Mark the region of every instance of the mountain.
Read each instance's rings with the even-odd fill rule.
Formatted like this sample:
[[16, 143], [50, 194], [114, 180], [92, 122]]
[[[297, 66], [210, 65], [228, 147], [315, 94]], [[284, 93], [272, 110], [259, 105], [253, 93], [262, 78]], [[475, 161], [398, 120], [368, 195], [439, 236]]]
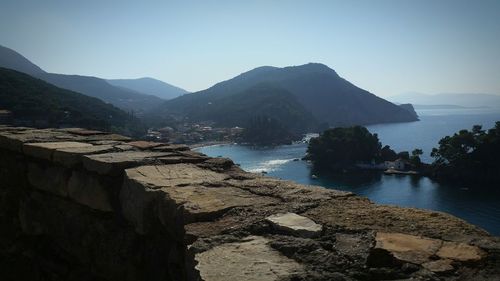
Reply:
[[143, 133], [144, 129], [138, 119], [119, 109], [98, 99], [60, 88], [21, 72], [4, 68], [0, 68], [0, 108], [11, 111], [14, 119], [15, 123], [27, 126], [46, 127], [74, 126], [100, 130], [113, 131], [129, 135], [139, 135]]
[[32, 75], [37, 74], [46, 73], [41, 68], [34, 64], [26, 58], [13, 50], [0, 45], [0, 67], [3, 67], [16, 70], [25, 73]]
[[185, 90], [180, 88], [156, 79], [145, 77], [146, 78], [130, 79], [108, 79], [107, 82], [114, 86], [125, 88], [136, 91], [141, 93], [153, 95], [166, 100], [172, 99], [187, 93], [189, 93]]
[[[305, 65], [280, 68], [267, 66], [257, 68], [239, 75], [231, 79], [217, 84], [203, 91], [185, 95], [166, 102], [155, 111], [155, 116], [177, 116], [186, 117], [194, 121], [209, 120], [222, 123], [220, 119], [213, 116], [223, 116], [228, 120], [232, 120], [234, 112], [233, 107], [238, 106], [241, 112], [245, 112], [244, 118], [249, 119], [261, 112], [253, 112], [238, 100], [243, 95], [253, 108], [257, 102], [250, 102], [262, 88], [253, 88], [254, 86], [265, 83], [268, 96], [272, 96], [273, 92], [281, 96], [272, 102], [283, 101], [285, 92], [289, 94], [285, 97], [289, 99], [293, 98], [293, 107], [288, 108], [289, 112], [287, 118], [293, 114], [304, 114], [301, 118], [305, 120], [311, 120], [308, 116], [313, 116], [317, 123], [327, 123], [332, 126], [414, 121], [419, 120], [411, 112], [357, 87], [341, 77], [333, 70], [323, 64], [311, 63]], [[311, 124], [307, 121], [300, 125], [303, 132], [310, 129], [305, 124]], [[239, 114], [237, 120], [243, 119], [243, 114]], [[274, 118], [273, 112], [267, 112]], [[240, 120], [238, 125], [243, 125]], [[272, 105], [278, 107], [281, 105]]]
[[406, 93], [390, 98], [392, 101], [400, 103], [408, 103], [417, 104], [421, 106], [436, 105], [444, 106], [475, 107], [481, 107], [500, 108], [500, 95], [491, 94], [469, 93], [450, 93], [434, 94], [410, 93]]
[[75, 75], [71, 75], [48, 73], [43, 70], [15, 51], [0, 45], [0, 67], [7, 68], [26, 73], [62, 88], [81, 93], [88, 96], [95, 97], [112, 104], [126, 111], [132, 111], [140, 115], [156, 106], [164, 100], [155, 96], [143, 94], [132, 90], [114, 86], [108, 83], [106, 80], [95, 77]]

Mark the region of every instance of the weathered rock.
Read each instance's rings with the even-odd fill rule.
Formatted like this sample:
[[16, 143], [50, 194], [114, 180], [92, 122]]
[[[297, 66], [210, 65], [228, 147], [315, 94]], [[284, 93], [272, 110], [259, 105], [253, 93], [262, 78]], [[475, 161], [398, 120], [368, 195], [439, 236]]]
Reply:
[[433, 260], [422, 264], [423, 267], [433, 272], [440, 273], [444, 273], [449, 272], [454, 270], [453, 264], [452, 266], [453, 261], [448, 259], [440, 259], [438, 260]]
[[92, 144], [77, 142], [48, 142], [46, 143], [27, 143], [23, 145], [23, 150], [25, 154], [36, 158], [48, 160], [52, 160], [52, 156], [55, 150], [59, 149], [76, 148], [92, 147]]
[[[143, 221], [143, 215], [146, 209], [150, 208], [154, 201], [165, 206], [181, 209], [182, 221], [186, 223], [213, 218], [236, 206], [255, 206], [275, 203], [276, 201], [270, 198], [262, 198], [251, 193], [231, 186], [223, 186], [222, 182], [226, 179], [226, 175], [203, 169], [191, 164], [174, 164], [176, 165], [142, 166], [126, 170], [124, 185], [120, 193], [120, 199], [125, 216], [135, 224], [143, 232], [147, 227], [147, 222]], [[154, 193], [150, 191], [159, 191]]]
[[305, 237], [314, 237], [319, 235], [322, 230], [322, 226], [316, 223], [310, 219], [306, 217], [298, 215], [294, 213], [287, 213], [283, 214], [277, 214], [267, 217], [266, 220], [271, 223], [274, 227], [278, 229], [298, 236]]
[[82, 156], [87, 155], [110, 152], [114, 150], [114, 147], [111, 145], [93, 145], [88, 146], [60, 148], [55, 149], [52, 156], [53, 161], [67, 167], [72, 167], [82, 162]]
[[303, 271], [304, 267], [295, 261], [284, 256], [269, 246], [269, 240], [263, 237], [257, 236], [250, 236], [239, 242], [228, 243], [217, 246], [207, 251], [196, 254], [195, 260], [199, 263], [196, 268], [200, 273], [201, 278], [206, 281], [232, 281], [236, 280], [255, 281], [268, 281], [283, 280]]
[[225, 180], [229, 178], [228, 176], [224, 174], [202, 169], [192, 164], [176, 164], [172, 165], [158, 165], [142, 166], [135, 168], [126, 170], [126, 178], [138, 181], [142, 183], [149, 188], [156, 189], [169, 187], [184, 186], [215, 185], [220, 185]]
[[131, 141], [133, 142], [129, 142], [126, 144], [137, 148], [138, 148], [142, 150], [149, 149], [163, 145], [164, 144], [160, 143], [145, 141]]
[[163, 156], [167, 156], [167, 154], [159, 152], [125, 151], [127, 152], [116, 152], [94, 155], [88, 155], [83, 157], [83, 162], [84, 166], [87, 170], [101, 174], [117, 174], [129, 167], [141, 165], [150, 163], [154, 163], [156, 159]]
[[70, 175], [70, 171], [66, 169], [57, 167], [44, 167], [38, 164], [34, 163], [29, 163], [28, 168], [28, 179], [30, 184], [36, 188], [59, 196], [66, 197], [68, 193], [68, 188], [67, 186]]
[[111, 206], [110, 200], [108, 192], [105, 187], [96, 176], [90, 175], [86, 173], [79, 171], [73, 171], [70, 179], [68, 183], [68, 197], [81, 204], [89, 207], [93, 209], [108, 212], [113, 211], [113, 208]]
[[23, 144], [29, 142], [34, 143], [41, 142], [68, 141], [72, 141], [75, 139], [70, 134], [66, 134], [62, 132], [58, 132], [50, 130], [43, 130], [25, 129], [20, 130], [12, 130], [4, 132], [0, 135], [0, 147], [9, 150], [18, 152], [22, 151]]
[[450, 259], [465, 262], [475, 262], [480, 260], [486, 256], [486, 253], [478, 247], [465, 244], [466, 243], [448, 242], [444, 242], [442, 246], [436, 254], [438, 256], [442, 258]]
[[421, 264], [430, 260], [430, 257], [434, 255], [438, 251], [442, 244], [441, 240], [432, 239], [399, 233], [388, 233], [378, 232], [375, 237], [376, 241], [375, 249], [380, 249], [385, 250], [392, 254], [396, 259], [417, 264]]
[[[384, 233], [378, 232], [375, 238], [376, 243], [369, 261], [372, 265], [383, 266], [390, 266], [394, 264], [394, 260], [401, 262], [408, 262], [420, 265], [429, 270], [436, 273], [446, 273], [454, 270], [453, 262], [477, 262], [485, 257], [486, 253], [478, 247], [469, 245], [464, 243], [443, 241], [438, 239], [434, 239], [398, 233]], [[391, 256], [384, 256], [384, 252], [390, 255]]]

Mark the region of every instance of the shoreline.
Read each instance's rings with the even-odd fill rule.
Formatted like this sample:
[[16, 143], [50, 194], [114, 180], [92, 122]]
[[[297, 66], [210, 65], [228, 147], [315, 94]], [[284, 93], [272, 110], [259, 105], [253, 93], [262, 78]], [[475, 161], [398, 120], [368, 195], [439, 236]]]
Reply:
[[224, 145], [228, 145], [237, 144], [236, 142], [224, 141], [206, 141], [208, 142], [203, 142], [191, 144], [187, 144], [188, 147], [192, 149], [196, 149], [204, 147], [215, 146]]

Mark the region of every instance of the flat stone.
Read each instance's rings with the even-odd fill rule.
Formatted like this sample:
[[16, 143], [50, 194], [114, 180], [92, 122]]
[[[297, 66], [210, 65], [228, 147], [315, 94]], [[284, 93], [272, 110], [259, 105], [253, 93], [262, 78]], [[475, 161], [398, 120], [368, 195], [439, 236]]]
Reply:
[[390, 233], [378, 232], [375, 238], [376, 242], [375, 249], [381, 249], [389, 252], [398, 260], [417, 264], [421, 264], [429, 261], [431, 256], [432, 256], [438, 251], [442, 244], [441, 240], [434, 239], [399, 233]]
[[88, 174], [84, 172], [74, 171], [73, 172], [70, 179], [68, 185], [68, 197], [81, 204], [89, 207], [93, 209], [108, 212], [113, 211], [113, 208], [111, 206], [106, 189], [97, 177]]
[[230, 177], [225, 174], [219, 173], [209, 170], [200, 168], [192, 164], [175, 164], [171, 165], [156, 165], [142, 166], [126, 170], [126, 174], [127, 178], [140, 182], [149, 188], [156, 189], [180, 186], [214, 185], [223, 181]]
[[444, 242], [442, 246], [437, 253], [438, 257], [455, 260], [463, 262], [473, 262], [478, 261], [485, 257], [486, 253], [478, 247], [469, 245], [464, 243], [452, 242]]
[[[197, 221], [212, 220], [232, 208], [243, 206], [260, 206], [268, 204], [276, 204], [278, 200], [259, 196], [238, 188], [223, 185], [222, 181], [228, 176], [226, 175], [203, 169], [191, 164], [176, 164], [172, 165], [150, 166], [142, 166], [125, 170], [124, 184], [120, 192], [120, 200], [125, 217], [135, 225], [138, 232], [143, 233], [147, 231], [149, 222], [143, 220], [145, 211], [152, 208], [159, 210], [158, 216], [165, 225], [169, 224], [167, 220], [163, 214], [177, 210], [182, 221], [176, 223], [186, 224]], [[151, 204], [158, 204], [156, 208], [151, 207]]]
[[452, 264], [453, 261], [449, 259], [442, 259], [438, 260], [435, 260], [427, 262], [422, 264], [423, 267], [433, 272], [440, 273], [444, 273], [449, 272], [454, 270], [454, 268]]
[[52, 142], [58, 140], [62, 141], [67, 140], [73, 140], [71, 135], [46, 129], [42, 130], [29, 129], [27, 130], [2, 131], [0, 134], [0, 147], [10, 150], [18, 152], [22, 152], [22, 148], [24, 143], [28, 143], [30, 142], [34, 143], [43, 142]]
[[168, 155], [167, 154], [159, 152], [126, 151], [124, 152], [116, 152], [93, 155], [87, 155], [83, 156], [83, 164], [86, 169], [90, 171], [96, 172], [100, 174], [116, 174], [127, 168], [144, 164], [154, 163], [157, 158]]
[[272, 248], [268, 245], [269, 240], [263, 237], [257, 236], [250, 236], [239, 242], [222, 244], [204, 252], [195, 255], [195, 259], [198, 263], [196, 268], [200, 273], [201, 278], [206, 281], [232, 281], [237, 280], [244, 281], [267, 281], [284, 280], [293, 275], [304, 271], [303, 266], [295, 261], [288, 258]]
[[48, 160], [52, 160], [52, 156], [55, 150], [59, 149], [76, 148], [92, 147], [92, 144], [77, 142], [66, 142], [60, 141], [62, 142], [56, 142], [34, 143], [27, 143], [23, 145], [23, 151], [25, 154], [36, 158]]
[[73, 147], [56, 149], [53, 153], [52, 158], [53, 161], [67, 167], [72, 167], [82, 162], [82, 155], [87, 155], [110, 152], [114, 150], [114, 147], [111, 145], [95, 145], [93, 146]]
[[322, 229], [321, 225], [317, 224], [312, 220], [306, 217], [293, 213], [286, 213], [282, 214], [277, 214], [267, 217], [266, 220], [272, 224], [276, 228], [280, 230], [284, 231], [303, 237], [313, 237], [317, 236], [321, 233]]
[[126, 143], [128, 145], [141, 149], [141, 150], [150, 149], [154, 147], [162, 146], [164, 144], [162, 143], [153, 142], [145, 141], [135, 141]]

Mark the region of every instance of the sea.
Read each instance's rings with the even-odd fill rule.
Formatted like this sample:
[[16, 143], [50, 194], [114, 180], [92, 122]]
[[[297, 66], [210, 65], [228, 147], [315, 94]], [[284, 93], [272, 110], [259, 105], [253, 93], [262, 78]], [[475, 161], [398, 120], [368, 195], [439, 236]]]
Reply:
[[[209, 146], [197, 148], [198, 151], [213, 157], [229, 157], [246, 171], [258, 173], [264, 173], [268, 176], [294, 181], [303, 184], [322, 186], [328, 188], [350, 191], [368, 198], [375, 203], [436, 210], [449, 213], [484, 229], [494, 235], [500, 236], [500, 187], [490, 187], [477, 185], [449, 184], [440, 184], [428, 178], [402, 175], [386, 175], [382, 173], [364, 173], [360, 175], [334, 175], [326, 177], [319, 177], [312, 174], [311, 166], [308, 162], [300, 160], [306, 153], [307, 142], [273, 147], [255, 147], [233, 144]], [[492, 128], [496, 121], [500, 121], [500, 110], [485, 108], [463, 108], [443, 109], [435, 109], [417, 110], [420, 121], [405, 123], [380, 124], [367, 126], [368, 130], [373, 133], [377, 133], [382, 145], [388, 145], [396, 151], [411, 151], [416, 148], [422, 149], [424, 153], [421, 158], [423, 162], [429, 163], [433, 160], [430, 154], [433, 147], [438, 147], [438, 143], [441, 138], [454, 133], [462, 129], [471, 129], [473, 125], [482, 125], [484, 129]]]

